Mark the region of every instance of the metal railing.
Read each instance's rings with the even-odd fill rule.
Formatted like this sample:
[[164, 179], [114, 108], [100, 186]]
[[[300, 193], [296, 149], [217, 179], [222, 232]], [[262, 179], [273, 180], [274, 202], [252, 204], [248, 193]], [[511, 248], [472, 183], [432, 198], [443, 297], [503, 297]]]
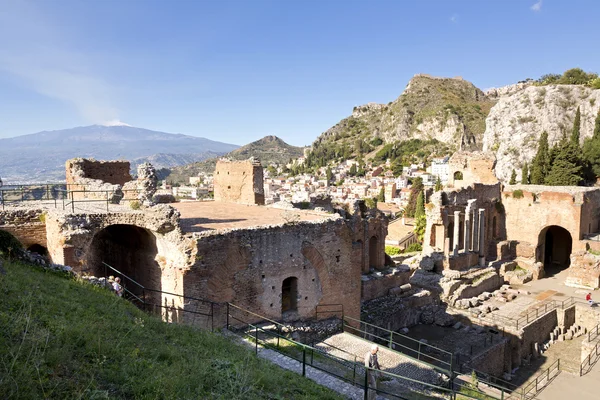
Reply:
[[523, 386], [522, 393], [522, 398], [524, 399], [533, 398], [545, 387], [559, 374], [561, 370], [560, 365], [560, 359], [556, 359], [547, 369], [541, 373], [533, 380]]
[[[321, 371], [353, 385], [362, 388], [366, 400], [370, 392], [374, 391], [386, 397], [394, 399], [410, 399], [414, 397], [409, 393], [421, 395], [427, 391], [431, 391], [447, 395], [453, 399], [459, 394], [465, 398], [499, 400], [509, 397], [494, 397], [482, 391], [459, 382], [451, 383], [447, 386], [433, 384], [399, 375], [383, 370], [374, 370], [364, 366], [361, 357], [330, 345], [326, 345], [333, 348], [344, 357], [339, 357], [319, 348], [296, 341], [282, 333], [284, 325], [271, 319], [263, 317], [233, 304], [227, 303], [227, 329], [252, 341], [257, 355], [259, 346], [270, 349], [300, 362], [302, 376], [306, 376], [308, 367]], [[376, 374], [383, 383], [378, 385], [373, 383], [369, 378], [369, 374]], [[402, 385], [401, 391], [394, 383]]]
[[399, 333], [356, 319], [344, 315], [343, 320], [343, 331], [373, 342], [381, 343], [393, 351], [400, 353], [404, 356], [408, 357], [430, 366], [444, 373], [449, 374], [453, 371], [453, 353], [428, 344], [421, 341]]
[[159, 312], [166, 322], [175, 322], [188, 324], [200, 327], [214, 331], [215, 327], [215, 312], [225, 306], [223, 304], [188, 296], [167, 292], [146, 287], [132, 278], [103, 261], [105, 279], [108, 278], [110, 274], [121, 278], [121, 285], [123, 288], [123, 297], [135, 304], [146, 312], [155, 313]]
[[588, 342], [591, 342], [595, 340], [599, 336], [600, 332], [600, 324], [598, 324], [588, 332], [587, 338]]
[[597, 342], [588, 356], [586, 356], [580, 365], [579, 374], [581, 377], [591, 371], [593, 367], [597, 362], [600, 357], [600, 342]]
[[[4, 210], [6, 205], [31, 201], [54, 201], [54, 207], [56, 208], [61, 204], [63, 210], [70, 206], [72, 212], [75, 212], [75, 205], [79, 203], [92, 203], [94, 202], [106, 204], [106, 210], [109, 211], [110, 204], [119, 204], [123, 199], [128, 200], [136, 200], [140, 190], [138, 189], [121, 189], [91, 190], [87, 188], [90, 185], [61, 183], [59, 184], [35, 184], [4, 187], [0, 189], [0, 204]], [[134, 193], [133, 197], [129, 194]]]

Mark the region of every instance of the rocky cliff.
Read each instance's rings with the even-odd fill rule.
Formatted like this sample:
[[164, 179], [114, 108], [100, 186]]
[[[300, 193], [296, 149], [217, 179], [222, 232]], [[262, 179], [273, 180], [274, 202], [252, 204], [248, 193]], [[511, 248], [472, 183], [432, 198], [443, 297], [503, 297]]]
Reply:
[[495, 102], [487, 97], [482, 91], [469, 82], [460, 78], [440, 78], [419, 74], [412, 78], [402, 94], [395, 100], [387, 104], [368, 103], [362, 106], [355, 107], [351, 116], [343, 120], [322, 134], [315, 142], [319, 144], [326, 142], [348, 143], [353, 147], [357, 138], [368, 142], [378, 137], [387, 143], [411, 139], [434, 139], [451, 145], [456, 151], [460, 148], [475, 150], [482, 148], [482, 137], [485, 130], [485, 119]]
[[591, 89], [583, 86], [571, 85], [552, 85], [550, 86], [527, 86], [523, 88], [514, 88], [510, 90], [500, 90], [497, 103], [491, 110], [486, 120], [486, 128], [483, 138], [483, 150], [494, 153], [497, 159], [496, 168], [496, 174], [499, 179], [505, 181], [509, 180], [513, 168], [517, 171], [518, 180], [521, 176], [520, 171], [525, 162], [531, 163], [537, 151], [537, 145], [541, 134], [544, 130], [548, 132], [550, 146], [559, 141], [564, 131], [570, 135], [577, 107], [581, 107], [581, 143], [585, 138], [593, 136], [594, 122], [600, 106], [600, 90]]

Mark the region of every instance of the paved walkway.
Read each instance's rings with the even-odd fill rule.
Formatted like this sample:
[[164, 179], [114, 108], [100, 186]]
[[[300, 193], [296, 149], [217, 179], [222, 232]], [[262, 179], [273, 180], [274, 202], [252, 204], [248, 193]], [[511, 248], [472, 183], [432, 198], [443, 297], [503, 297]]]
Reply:
[[600, 368], [596, 366], [592, 371], [582, 377], [562, 371], [554, 380], [553, 382], [536, 397], [541, 400], [563, 400], [567, 399], [576, 400], [596, 400], [600, 398]]
[[[324, 372], [306, 365], [306, 377], [312, 380], [318, 384], [328, 388], [338, 393], [347, 399], [358, 400], [364, 399], [364, 390], [361, 388], [348, 383]], [[302, 364], [296, 360], [270, 349], [266, 349], [259, 345], [258, 348], [258, 356], [271, 362], [282, 368], [292, 371], [302, 375]], [[223, 331], [225, 335], [253, 349], [255, 348], [255, 344], [247, 340], [227, 331]], [[377, 400], [387, 400], [381, 396], [377, 396]]]

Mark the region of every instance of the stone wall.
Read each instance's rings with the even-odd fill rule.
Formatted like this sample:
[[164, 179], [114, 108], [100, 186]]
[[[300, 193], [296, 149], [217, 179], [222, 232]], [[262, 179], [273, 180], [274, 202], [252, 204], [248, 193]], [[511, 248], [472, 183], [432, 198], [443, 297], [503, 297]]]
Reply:
[[411, 273], [410, 269], [406, 268], [393, 274], [388, 274], [379, 276], [369, 275], [367, 280], [363, 279], [361, 283], [361, 301], [367, 301], [384, 296], [388, 295], [390, 289], [392, 289], [408, 283], [410, 278]]
[[196, 240], [195, 263], [183, 277], [184, 295], [203, 298], [219, 302], [230, 302], [259, 314], [275, 319], [286, 317], [282, 312], [282, 286], [284, 279], [297, 278], [297, 311], [289, 313], [288, 319], [311, 318], [315, 316], [315, 307], [320, 304], [342, 304], [346, 315], [356, 318], [360, 315], [360, 264], [353, 252], [353, 232], [341, 217], [324, 222], [303, 222], [273, 227], [260, 227], [202, 234]]
[[221, 159], [217, 162], [214, 174], [214, 197], [215, 201], [228, 202], [256, 205], [265, 205], [264, 196], [263, 169], [261, 163], [255, 160], [235, 161]]
[[520, 342], [519, 351], [516, 353], [513, 352], [513, 366], [517, 366], [521, 364], [521, 359], [533, 354], [535, 343], [541, 344], [549, 340], [550, 334], [558, 324], [558, 310], [555, 309], [523, 328], [520, 337]]
[[[483, 184], [494, 184], [499, 182], [494, 173], [495, 157], [491, 154], [476, 152], [468, 152], [460, 151], [453, 154], [449, 161], [449, 174], [448, 187], [454, 188], [458, 188], [470, 186], [476, 183]], [[462, 174], [462, 179], [458, 178], [458, 174]]]
[[485, 348], [485, 350], [472, 358], [470, 367], [478, 371], [489, 374], [496, 377], [501, 377], [504, 372], [510, 371], [510, 341], [501, 337], [503, 339], [492, 346]]
[[79, 158], [66, 160], [66, 165], [65, 163], [67, 188], [72, 199], [90, 199], [107, 200], [113, 203], [118, 203], [122, 196], [120, 190], [125, 183], [131, 181], [130, 168], [130, 163], [127, 161], [101, 161]]
[[83, 179], [99, 180], [110, 184], [123, 185], [127, 182], [132, 180], [130, 173], [130, 163], [127, 161], [99, 161], [88, 159], [77, 158], [66, 161], [66, 180], [67, 184], [78, 184]]
[[10, 233], [26, 248], [36, 244], [47, 247], [47, 241], [45, 221], [45, 216], [42, 210], [30, 209], [28, 210], [8, 210], [0, 212], [0, 230], [6, 231]]

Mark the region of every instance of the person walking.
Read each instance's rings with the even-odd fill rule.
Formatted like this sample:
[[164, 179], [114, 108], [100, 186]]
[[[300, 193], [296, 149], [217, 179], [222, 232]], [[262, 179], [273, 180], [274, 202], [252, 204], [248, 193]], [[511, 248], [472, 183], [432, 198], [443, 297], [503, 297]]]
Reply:
[[366, 353], [364, 363], [366, 370], [368, 385], [368, 400], [375, 400], [377, 393], [377, 380], [379, 373], [380, 367], [378, 361], [377, 355], [378, 349], [378, 345], [374, 344], [371, 347], [370, 351]]
[[588, 293], [586, 296], [586, 300], [590, 306], [591, 307], [593, 307], [594, 302], [593, 302], [591, 293]]

